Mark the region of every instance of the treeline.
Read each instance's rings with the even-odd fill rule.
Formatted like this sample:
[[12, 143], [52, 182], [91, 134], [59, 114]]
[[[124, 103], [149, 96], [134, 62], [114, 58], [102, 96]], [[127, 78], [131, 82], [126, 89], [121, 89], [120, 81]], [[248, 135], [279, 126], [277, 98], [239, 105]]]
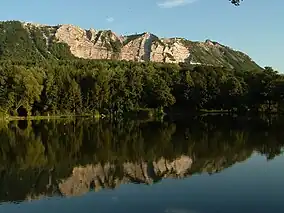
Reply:
[[45, 115], [74, 114], [78, 115], [99, 113], [108, 114], [119, 114], [147, 109], [165, 109], [169, 111], [175, 109], [191, 112], [202, 110], [223, 110], [239, 112], [250, 111], [282, 112], [284, 104], [283, 96], [284, 92], [284, 77], [268, 66], [263, 70], [255, 70], [247, 71], [208, 66], [193, 66], [185, 64], [179, 64], [140, 63], [121, 61], [100, 61], [75, 59], [66, 61], [62, 60], [46, 62], [16, 61], [5, 60], [0, 62], [0, 108], [3, 115], [23, 116], [30, 115]]

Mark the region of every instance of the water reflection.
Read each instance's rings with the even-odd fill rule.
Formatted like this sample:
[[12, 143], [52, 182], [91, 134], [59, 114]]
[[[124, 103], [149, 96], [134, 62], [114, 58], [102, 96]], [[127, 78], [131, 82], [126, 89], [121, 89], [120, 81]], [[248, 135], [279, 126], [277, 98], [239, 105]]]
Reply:
[[283, 138], [284, 134], [281, 130], [282, 119], [275, 120], [251, 119], [212, 116], [184, 121], [152, 122], [133, 121], [117, 122], [99, 122], [88, 119], [41, 121], [20, 121], [2, 125], [0, 129], [0, 201], [5, 202], [19, 202], [25, 200], [32, 200], [55, 196], [74, 196], [83, 195], [90, 191], [98, 191], [102, 189], [113, 189], [122, 184], [134, 183], [145, 184], [153, 184], [167, 178], [180, 178], [189, 177], [195, 174], [205, 173], [212, 174], [220, 172], [236, 163], [246, 160], [255, 152], [265, 155], [269, 160], [281, 154], [284, 143]]

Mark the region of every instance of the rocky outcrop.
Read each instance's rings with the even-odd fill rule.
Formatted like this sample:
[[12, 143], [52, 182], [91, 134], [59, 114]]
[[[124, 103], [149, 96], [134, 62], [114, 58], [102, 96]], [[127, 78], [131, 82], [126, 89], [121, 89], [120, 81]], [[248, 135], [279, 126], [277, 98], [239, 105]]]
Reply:
[[230, 68], [234, 68], [240, 70], [263, 70], [250, 57], [243, 53], [208, 39], [204, 42], [191, 41], [180, 38], [160, 38], [150, 33], [146, 33], [123, 36], [117, 35], [110, 30], [98, 30], [92, 29], [86, 30], [76, 26], [68, 24], [52, 26], [14, 21], [9, 21], [5, 22], [0, 22], [0, 43], [1, 49], [0, 56], [0, 60], [21, 60], [48, 61], [53, 60], [73, 60], [77, 58], [90, 59], [99, 59], [108, 60], [110, 59], [143, 62], [176, 63], [178, 64], [183, 63], [195, 65], [206, 65]]
[[[115, 57], [115, 52], [119, 60], [136, 61], [140, 62], [147, 61], [174, 63], [184, 62], [190, 57], [190, 51], [182, 43], [175, 39], [160, 39], [149, 33], [144, 33], [137, 36], [119, 37], [110, 31], [96, 31], [92, 29], [87, 31], [71, 25], [63, 25], [58, 28], [55, 36], [59, 42], [67, 43], [70, 48], [71, 53], [76, 57], [88, 59], [111, 59]], [[117, 44], [118, 49], [116, 53], [114, 49], [113, 44]]]
[[[85, 30], [72, 25], [60, 25], [56, 27], [50, 27], [43, 25], [34, 25], [24, 23], [23, 26], [27, 29], [34, 27], [40, 29], [50, 29], [49, 41], [52, 37], [54, 42], [67, 44], [70, 49], [70, 51], [75, 57], [87, 59], [116, 59], [121, 60], [143, 62], [147, 61], [171, 63], [182, 63], [199, 64], [219, 66], [223, 66], [233, 68], [236, 66], [254, 67], [258, 67], [247, 55], [208, 39], [204, 42], [194, 42], [179, 38], [160, 38], [150, 33], [145, 33], [126, 36], [119, 36], [109, 30], [93, 30], [95, 29]], [[42, 36], [47, 40], [46, 34], [42, 30], [43, 34]], [[50, 42], [45, 43], [50, 46]]]
[[113, 33], [109, 31], [97, 31], [93, 29], [88, 30], [84, 30], [78, 27], [70, 25], [63, 25], [58, 28], [55, 34], [56, 39], [59, 42], [67, 43], [70, 48], [71, 53], [75, 56], [79, 58], [90, 59], [111, 59], [114, 54], [114, 51], [111, 45], [111, 42], [120, 42], [120, 39]]
[[121, 60], [134, 61], [145, 61], [146, 57], [145, 56], [146, 52], [147, 52], [145, 43], [147, 43], [150, 38], [150, 34], [146, 33], [147, 34], [143, 34], [134, 38], [130, 36], [129, 38], [127, 37], [126, 37], [124, 45], [121, 50], [120, 57]]
[[185, 62], [189, 61], [190, 54], [190, 50], [182, 44], [179, 40], [175, 39], [165, 39], [160, 41], [156, 41], [152, 46], [151, 53], [151, 61], [157, 62], [176, 63]]
[[57, 30], [55, 34], [56, 41], [66, 43], [70, 48], [71, 53], [78, 58], [91, 59], [114, 59], [114, 58], [122, 60], [143, 62], [148, 61], [174, 63], [186, 62], [190, 55], [189, 49], [182, 44], [178, 39], [161, 39], [150, 33], [145, 33], [138, 35], [124, 36], [118, 36], [114, 33], [110, 31], [97, 31], [93, 29], [88, 30], [84, 30], [78, 27], [71, 25], [61, 25]]

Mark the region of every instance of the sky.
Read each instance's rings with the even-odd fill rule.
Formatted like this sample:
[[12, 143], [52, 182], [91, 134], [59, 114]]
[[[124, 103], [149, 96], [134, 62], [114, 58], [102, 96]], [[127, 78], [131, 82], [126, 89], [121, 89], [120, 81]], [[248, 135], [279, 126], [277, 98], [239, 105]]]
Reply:
[[135, 33], [150, 32], [160, 37], [183, 37], [190, 40], [204, 41], [210, 39], [246, 53], [261, 66], [270, 66], [284, 74], [284, 5], [284, 0], [246, 0], [238, 7], [234, 6], [227, 0], [126, 0], [26, 0], [12, 0], [2, 1], [0, 9], [0, 20], [18, 20], [51, 25], [64, 24], [72, 24], [87, 29], [91, 28], [98, 29], [110, 29], [119, 34], [130, 34]]

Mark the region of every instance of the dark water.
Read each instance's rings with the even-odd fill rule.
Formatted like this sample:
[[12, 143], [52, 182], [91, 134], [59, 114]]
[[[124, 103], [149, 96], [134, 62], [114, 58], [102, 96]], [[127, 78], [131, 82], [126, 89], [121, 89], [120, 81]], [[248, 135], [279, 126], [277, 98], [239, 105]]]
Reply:
[[113, 122], [97, 122], [89, 119], [40, 121], [23, 121], [0, 125], [0, 212], [43, 213], [107, 212], [168, 213], [241, 213], [284, 212], [284, 158], [282, 154], [284, 143], [283, 119], [251, 118], [235, 118], [223, 116], [212, 116], [192, 119], [158, 122], [135, 121]]

